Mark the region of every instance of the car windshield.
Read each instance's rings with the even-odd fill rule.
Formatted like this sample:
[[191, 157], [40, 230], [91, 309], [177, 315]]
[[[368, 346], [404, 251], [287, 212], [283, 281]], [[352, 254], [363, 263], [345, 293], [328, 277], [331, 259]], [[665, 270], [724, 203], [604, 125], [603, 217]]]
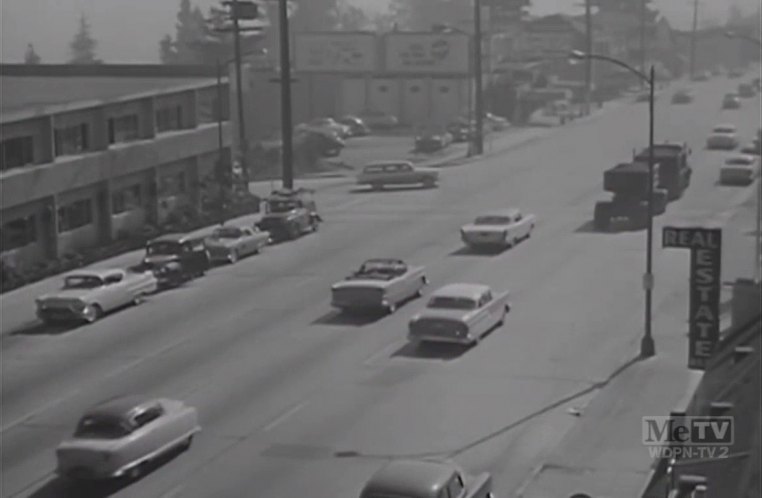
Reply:
[[219, 239], [236, 239], [242, 236], [242, 232], [240, 228], [234, 227], [225, 227], [216, 229], [213, 233], [213, 237]]
[[77, 427], [74, 437], [85, 438], [108, 439], [117, 439], [126, 436], [131, 432], [127, 426], [118, 419], [112, 417], [92, 416], [87, 416], [82, 418]]
[[65, 278], [64, 284], [64, 288], [69, 289], [90, 289], [99, 287], [102, 285], [102, 281], [100, 277], [87, 275], [73, 275]]
[[477, 303], [472, 299], [464, 297], [436, 296], [431, 298], [427, 306], [428, 308], [443, 309], [469, 310], [476, 309]]
[[731, 134], [736, 132], [735, 128], [727, 126], [718, 126], [712, 130], [716, 133], [727, 134]]
[[748, 165], [752, 164], [752, 160], [750, 158], [742, 157], [737, 157], [733, 158], [727, 159], [725, 164], [730, 165]]
[[504, 216], [481, 216], [476, 218], [474, 222], [475, 225], [506, 225], [511, 223], [511, 218]]
[[281, 213], [290, 211], [299, 207], [298, 202], [291, 200], [270, 200], [268, 206], [269, 204], [269, 211], [275, 213]]
[[147, 246], [147, 253], [150, 255], [170, 255], [177, 254], [181, 252], [181, 247], [178, 243], [174, 242], [164, 241], [158, 241], [152, 242]]
[[377, 260], [379, 261], [367, 261], [359, 268], [359, 273], [397, 273], [405, 270], [405, 265], [402, 263], [390, 261]]

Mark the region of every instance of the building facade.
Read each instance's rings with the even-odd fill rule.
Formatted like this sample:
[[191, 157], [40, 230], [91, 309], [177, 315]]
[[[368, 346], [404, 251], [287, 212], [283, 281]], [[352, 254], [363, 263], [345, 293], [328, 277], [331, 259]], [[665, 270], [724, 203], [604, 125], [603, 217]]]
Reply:
[[[76, 78], [67, 78], [67, 89], [78, 85], [91, 88], [96, 97], [108, 86], [107, 98], [32, 106], [25, 103], [8, 109], [5, 92], [1, 122], [0, 209], [2, 242], [1, 255], [4, 263], [19, 268], [76, 252], [85, 248], [128, 237], [148, 224], [161, 225], [180, 209], [200, 207], [206, 186], [221, 155], [229, 154], [230, 130], [227, 121], [227, 87], [221, 92], [214, 79], [195, 78], [194, 82], [180, 84], [161, 80], [161, 87], [132, 94], [129, 88], [151, 86], [151, 79], [131, 78]], [[41, 95], [56, 91], [49, 85], [58, 83], [61, 78], [31, 77], [16, 78], [3, 74], [3, 85], [24, 87]]]

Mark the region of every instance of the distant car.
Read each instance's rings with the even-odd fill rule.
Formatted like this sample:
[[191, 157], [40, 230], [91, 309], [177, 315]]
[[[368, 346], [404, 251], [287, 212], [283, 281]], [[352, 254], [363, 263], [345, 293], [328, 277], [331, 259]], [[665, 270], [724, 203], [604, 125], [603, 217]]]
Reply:
[[417, 167], [408, 161], [382, 161], [369, 164], [363, 168], [362, 172], [357, 176], [357, 185], [368, 185], [375, 190], [379, 190], [388, 185], [421, 185], [427, 188], [431, 188], [437, 185], [439, 178], [439, 172], [435, 169], [431, 168]]
[[57, 292], [41, 296], [36, 300], [37, 316], [45, 323], [67, 322], [71, 321], [91, 323], [96, 321], [106, 313], [131, 304], [139, 304], [146, 295], [156, 292], [158, 285], [157, 279], [151, 271], [135, 272], [119, 269], [100, 269], [98, 270], [79, 270], [65, 276], [63, 288]]
[[682, 104], [691, 103], [693, 100], [693, 95], [690, 91], [686, 90], [678, 90], [673, 94], [671, 102], [674, 104]]
[[373, 475], [360, 493], [361, 498], [494, 498], [492, 491], [492, 480], [490, 474], [484, 473], [477, 475], [470, 475], [457, 465], [451, 462], [427, 460], [396, 460], [388, 463]]
[[223, 226], [214, 229], [212, 235], [206, 238], [204, 243], [212, 262], [228, 262], [232, 264], [236, 263], [240, 257], [259, 253], [261, 249], [267, 245], [270, 238], [270, 233], [259, 230], [256, 226], [252, 228], [247, 227], [227, 226]]
[[178, 285], [190, 279], [203, 276], [210, 266], [210, 260], [209, 255], [203, 243], [203, 239], [186, 234], [175, 233], [160, 236], [146, 243], [146, 252], [139, 269], [150, 269], [156, 275], [160, 288]]
[[342, 117], [337, 120], [339, 123], [349, 127], [350, 132], [350, 136], [356, 137], [359, 136], [366, 136], [370, 134], [371, 130], [369, 126], [359, 117], [350, 115], [347, 115]]
[[720, 125], [714, 127], [711, 134], [708, 138], [706, 143], [708, 149], [715, 149], [732, 150], [736, 148], [739, 144], [737, 136], [737, 128], [733, 125], [726, 124]]
[[750, 155], [739, 155], [728, 158], [722, 166], [720, 172], [720, 183], [724, 185], [748, 185], [753, 183], [754, 179], [759, 175], [760, 171], [759, 159]]
[[309, 131], [314, 130], [329, 134], [334, 134], [341, 138], [347, 138], [350, 134], [350, 127], [339, 123], [332, 118], [328, 117], [318, 117], [306, 123], [302, 123], [296, 127], [296, 131]]
[[446, 125], [447, 132], [451, 134], [453, 138], [453, 142], [459, 143], [462, 142], [466, 142], [472, 139], [475, 131], [475, 125], [471, 125], [467, 122], [462, 120], [456, 120]]
[[384, 310], [390, 313], [394, 312], [399, 304], [403, 303], [412, 298], [421, 296], [422, 291], [428, 282], [423, 266], [410, 266], [398, 259], [371, 259], [364, 262], [357, 271], [331, 287], [332, 299], [332, 306], [345, 311]]
[[707, 81], [710, 79], [711, 73], [707, 71], [697, 72], [692, 78], [691, 77], [692, 81], [701, 82]]
[[463, 226], [461, 230], [461, 238], [466, 245], [472, 248], [495, 247], [512, 247], [520, 241], [530, 237], [536, 222], [535, 215], [524, 215], [519, 209], [503, 209], [489, 212], [479, 216], [473, 222]]
[[415, 150], [418, 152], [429, 153], [438, 151], [443, 149], [453, 142], [453, 135], [446, 131], [441, 131], [437, 132], [433, 131], [425, 131], [415, 137]]
[[509, 127], [510, 125], [509, 121], [505, 118], [501, 116], [498, 116], [492, 113], [487, 112], [484, 117], [485, 122], [495, 131], [501, 131]]
[[726, 94], [723, 99], [722, 105], [722, 109], [737, 109], [741, 108], [741, 100], [737, 94]]
[[397, 127], [399, 125], [399, 121], [396, 116], [377, 110], [367, 109], [360, 112], [358, 117], [360, 117], [364, 122], [367, 125], [372, 129], [388, 129]]
[[756, 93], [754, 86], [751, 84], [738, 84], [738, 95], [743, 98], [750, 98], [755, 97]]
[[509, 292], [494, 294], [488, 285], [459, 283], [447, 285], [435, 291], [431, 296], [425, 308], [411, 318], [408, 329], [408, 340], [415, 342], [441, 342], [473, 345], [493, 329], [503, 324], [506, 314], [510, 309]]
[[61, 443], [56, 450], [57, 464], [56, 474], [78, 480], [105, 480], [119, 478], [139, 479], [148, 469], [150, 464], [163, 455], [176, 450], [187, 450], [191, 445], [193, 437], [200, 429], [196, 409], [175, 400], [135, 395], [110, 399], [88, 410], [81, 418], [73, 435]]
[[758, 156], [762, 155], [762, 143], [758, 140], [756, 140], [744, 146], [741, 150], [741, 154], [754, 155]]
[[308, 189], [301, 189], [293, 190], [284, 189], [273, 191], [265, 201], [265, 213], [261, 220], [256, 225], [258, 229], [270, 233], [271, 240], [275, 242], [297, 239], [304, 234], [317, 231], [321, 218], [317, 212], [316, 204], [312, 196], [313, 191]]

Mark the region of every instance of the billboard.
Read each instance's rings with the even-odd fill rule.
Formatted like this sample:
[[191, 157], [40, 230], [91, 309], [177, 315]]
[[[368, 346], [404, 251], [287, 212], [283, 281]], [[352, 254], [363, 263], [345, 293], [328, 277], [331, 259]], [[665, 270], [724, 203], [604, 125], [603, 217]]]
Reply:
[[465, 73], [469, 72], [470, 37], [464, 34], [454, 33], [395, 33], [386, 36], [384, 41], [385, 51], [385, 70], [392, 72], [443, 73]]
[[299, 33], [295, 35], [294, 60], [295, 70], [301, 72], [341, 72], [368, 73], [376, 70], [376, 36], [371, 33], [347, 33], [328, 32], [324, 33]]

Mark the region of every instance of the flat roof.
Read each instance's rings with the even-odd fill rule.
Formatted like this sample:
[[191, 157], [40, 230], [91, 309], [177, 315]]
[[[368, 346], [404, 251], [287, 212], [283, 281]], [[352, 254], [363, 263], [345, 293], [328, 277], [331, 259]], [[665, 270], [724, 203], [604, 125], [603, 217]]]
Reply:
[[1, 95], [0, 102], [0, 111], [3, 115], [3, 122], [15, 121], [53, 113], [93, 106], [110, 102], [126, 100], [157, 94], [176, 92], [215, 84], [216, 79], [205, 77], [126, 77], [104, 76], [15, 76], [1, 75], [0, 80]]

